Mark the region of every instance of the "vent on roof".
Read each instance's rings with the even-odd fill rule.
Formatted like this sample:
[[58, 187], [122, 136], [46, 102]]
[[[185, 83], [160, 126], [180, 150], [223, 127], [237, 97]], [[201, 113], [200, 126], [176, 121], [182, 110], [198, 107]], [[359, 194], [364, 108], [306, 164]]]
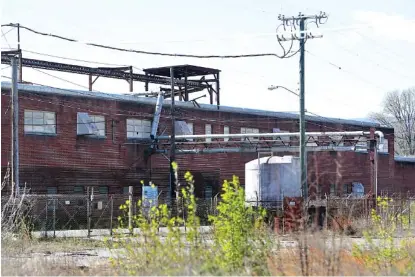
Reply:
[[80, 135], [98, 135], [99, 131], [96, 125], [88, 114], [89, 113], [79, 112], [77, 114], [77, 134]]
[[175, 129], [176, 135], [191, 135], [194, 133], [190, 129], [186, 121], [175, 121]]

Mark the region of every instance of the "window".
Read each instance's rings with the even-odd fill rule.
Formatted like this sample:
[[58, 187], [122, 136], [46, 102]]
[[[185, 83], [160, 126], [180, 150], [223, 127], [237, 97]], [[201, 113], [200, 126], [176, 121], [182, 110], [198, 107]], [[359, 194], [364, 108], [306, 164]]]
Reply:
[[336, 191], [336, 185], [334, 184], [330, 184], [330, 195], [335, 195]]
[[29, 110], [24, 110], [24, 133], [51, 134], [56, 134], [56, 120], [54, 112], [39, 111]]
[[47, 187], [47, 194], [57, 194], [57, 187]]
[[[104, 116], [96, 115], [92, 115], [88, 114], [88, 116], [91, 120], [90, 122], [95, 124], [96, 128], [97, 128], [98, 132], [96, 135], [96, 136], [101, 137], [105, 137], [106, 134], [105, 129], [105, 118]], [[84, 124], [86, 123], [79, 122], [79, 118], [78, 117], [77, 128], [77, 134], [79, 134], [80, 133], [79, 128], [79, 126]]]
[[82, 186], [75, 186], [74, 189], [74, 194], [84, 194], [84, 187]]
[[[194, 134], [194, 132], [193, 123], [187, 123], [187, 125], [192, 135]], [[193, 141], [193, 139], [186, 139], [189, 141]]]
[[99, 186], [98, 190], [100, 194], [108, 194], [108, 186]]
[[[224, 126], [224, 132], [225, 136], [226, 134], [230, 134], [230, 130], [229, 126]], [[224, 138], [224, 141], [229, 141], [229, 138]]]
[[378, 150], [379, 148], [379, 153], [388, 153], [388, 139], [384, 139], [384, 140], [383, 144], [380, 144]]
[[124, 186], [123, 189], [122, 193], [128, 195], [129, 193], [129, 186]]
[[[275, 140], [279, 139], [278, 140], [283, 142], [284, 143], [289, 143], [290, 141], [290, 137], [286, 136], [274, 136], [273, 139]], [[273, 128], [273, 133], [288, 133], [288, 131], [282, 130], [281, 130], [278, 128]]]
[[[212, 128], [211, 124], [206, 124], [205, 127], [205, 134], [208, 135], [212, 134]], [[206, 142], [211, 142], [212, 139], [210, 138], [206, 138]]]
[[[258, 133], [259, 135], [259, 129], [257, 128], [248, 128], [242, 127], [241, 130], [241, 134], [253, 134], [253, 133], [257, 134]], [[247, 140], [256, 141], [260, 138], [256, 137], [252, 137], [254, 138], [243, 138], [240, 140]]]
[[127, 138], [140, 138], [138, 139], [146, 138], [144, 139], [150, 138], [151, 130], [151, 121], [149, 120], [129, 119], [127, 119]]
[[212, 187], [211, 185], [205, 184], [204, 195], [205, 199], [211, 199], [213, 196]]
[[351, 193], [352, 191], [352, 185], [350, 184], [343, 184], [343, 194], [346, 195]]

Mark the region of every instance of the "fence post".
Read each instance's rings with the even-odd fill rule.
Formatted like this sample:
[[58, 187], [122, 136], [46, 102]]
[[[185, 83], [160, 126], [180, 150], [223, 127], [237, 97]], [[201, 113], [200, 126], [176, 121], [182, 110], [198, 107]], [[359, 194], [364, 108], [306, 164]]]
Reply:
[[46, 198], [45, 213], [45, 236], [47, 239], [48, 235], [47, 233], [48, 231], [48, 198]]
[[129, 208], [128, 217], [128, 227], [131, 235], [132, 233], [133, 235], [132, 222], [132, 217], [133, 211], [132, 213], [133, 201], [133, 186], [129, 186], [129, 201], [128, 210]]
[[53, 237], [56, 238], [56, 203], [57, 199], [54, 199], [53, 202]]
[[90, 199], [90, 187], [88, 186], [85, 188], [87, 189], [86, 206], [87, 211], [86, 212], [87, 229], [88, 236], [87, 234], [88, 238], [89, 237], [90, 229], [89, 221], [89, 217], [90, 203], [89, 205]]
[[110, 202], [111, 200], [110, 207], [110, 235], [112, 238], [113, 234], [113, 204], [114, 198], [113, 200], [113, 195], [111, 195]]
[[87, 219], [88, 231], [88, 238], [90, 238], [91, 232], [92, 213], [92, 209], [93, 197], [94, 188], [92, 187], [88, 187], [88, 196], [87, 203], [88, 203], [87, 207], [88, 221]]

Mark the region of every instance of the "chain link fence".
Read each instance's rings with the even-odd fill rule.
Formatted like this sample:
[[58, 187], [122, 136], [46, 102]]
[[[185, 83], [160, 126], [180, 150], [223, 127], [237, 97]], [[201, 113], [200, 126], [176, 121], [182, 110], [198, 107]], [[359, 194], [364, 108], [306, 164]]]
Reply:
[[[44, 195], [26, 194], [23, 202], [26, 218], [24, 218], [31, 230], [41, 236], [76, 236], [87, 237], [103, 235], [112, 235], [112, 230], [119, 226], [118, 217], [124, 215], [119, 206], [125, 204], [127, 200], [131, 201], [132, 215], [137, 214], [137, 203], [142, 197], [127, 194], [107, 195], [103, 194], [89, 195], [76, 194], [54, 195]], [[364, 199], [329, 198], [324, 200], [327, 219], [334, 219], [345, 218], [350, 222], [355, 222], [355, 224], [369, 225], [371, 220], [371, 211], [376, 208], [375, 199], [362, 198]], [[396, 221], [397, 226], [409, 226], [410, 230], [415, 230], [415, 198], [396, 198], [388, 207], [383, 216]], [[220, 201], [218, 197], [206, 199], [196, 199], [197, 207], [197, 215], [200, 219], [201, 225], [209, 225], [208, 216], [217, 214], [217, 206]], [[186, 218], [187, 214], [182, 202], [176, 201], [170, 203], [159, 196], [157, 204], [168, 204], [172, 216], [178, 216]], [[264, 207], [270, 212], [281, 211], [283, 207], [283, 201], [248, 201], [247, 205]], [[2, 212], [3, 204], [7, 202], [9, 196], [2, 196]]]

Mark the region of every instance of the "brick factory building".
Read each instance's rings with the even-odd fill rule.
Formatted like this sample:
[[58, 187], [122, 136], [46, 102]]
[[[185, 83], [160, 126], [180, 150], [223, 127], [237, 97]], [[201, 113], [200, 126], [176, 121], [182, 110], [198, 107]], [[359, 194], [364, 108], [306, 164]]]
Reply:
[[[149, 145], [148, 140], [156, 103], [156, 98], [62, 89], [24, 84], [19, 84], [20, 185], [26, 183], [33, 193], [53, 193], [85, 193], [85, 186], [94, 186], [96, 192], [104, 194], [116, 194], [126, 192], [128, 186], [132, 185], [137, 194], [141, 194], [141, 179], [145, 182], [152, 181], [166, 194], [169, 182], [169, 167], [168, 156], [161, 154], [149, 155]], [[277, 128], [282, 131], [298, 132], [298, 114], [270, 112], [205, 104], [195, 105], [191, 102], [179, 102], [175, 104], [177, 108], [177, 119], [187, 121], [194, 134], [253, 133], [270, 133]], [[371, 189], [371, 161], [368, 153], [364, 151], [325, 151], [308, 153], [308, 181], [314, 186], [310, 190], [320, 194], [329, 193], [340, 195], [347, 192], [347, 185], [357, 181], [363, 184], [367, 194]], [[384, 132], [387, 146], [379, 151], [378, 168], [378, 192], [385, 190], [396, 192], [415, 192], [415, 158], [394, 157], [394, 129], [380, 128], [377, 124], [357, 121], [324, 118], [307, 116], [306, 132], [343, 131], [368, 131], [371, 127]], [[257, 153], [235, 153], [176, 155], [181, 177], [188, 169], [195, 177], [197, 197], [210, 197], [218, 192], [221, 183], [236, 174], [244, 185], [244, 164], [259, 157]], [[2, 113], [1, 154], [2, 175], [11, 159], [10, 97], [11, 83], [2, 82], [1, 109]], [[79, 135], [78, 113], [87, 113], [96, 123], [99, 135], [93, 136]], [[165, 100], [157, 133], [169, 134], [171, 125], [170, 110], [170, 101]], [[285, 152], [277, 155], [296, 155], [299, 153]], [[195, 147], [202, 147], [206, 142], [195, 143]]]

